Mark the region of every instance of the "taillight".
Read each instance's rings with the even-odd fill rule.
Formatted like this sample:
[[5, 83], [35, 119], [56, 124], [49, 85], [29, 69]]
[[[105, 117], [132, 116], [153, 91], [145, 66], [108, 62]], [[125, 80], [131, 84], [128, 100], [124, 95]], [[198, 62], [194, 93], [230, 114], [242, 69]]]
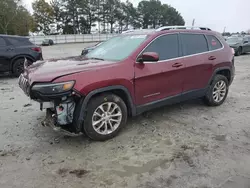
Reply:
[[40, 53], [42, 51], [40, 47], [35, 47], [31, 48], [32, 50]]
[[235, 52], [234, 48], [231, 48], [233, 56], [234, 54], [235, 56]]

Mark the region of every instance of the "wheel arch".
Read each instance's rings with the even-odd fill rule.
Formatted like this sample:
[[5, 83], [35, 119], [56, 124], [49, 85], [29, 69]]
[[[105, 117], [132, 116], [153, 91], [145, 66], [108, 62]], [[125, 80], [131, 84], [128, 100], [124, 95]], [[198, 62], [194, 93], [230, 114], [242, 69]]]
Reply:
[[18, 55], [14, 57], [11, 59], [10, 69], [13, 73], [13, 67], [14, 63], [16, 60], [26, 58], [30, 61], [35, 62], [35, 60], [32, 56], [25, 54], [23, 55]]
[[76, 109], [77, 112], [76, 117], [76, 121], [75, 127], [77, 131], [81, 131], [82, 129], [83, 124], [85, 115], [85, 111], [89, 102], [92, 98], [102, 94], [105, 93], [112, 93], [122, 98], [124, 101], [127, 107], [129, 115], [134, 116], [136, 115], [136, 110], [131, 94], [127, 88], [121, 85], [118, 85], [114, 86], [110, 86], [94, 90], [87, 94], [87, 96], [83, 97], [80, 102], [78, 107]]
[[209, 85], [211, 85], [214, 79], [215, 75], [222, 75], [226, 77], [228, 79], [228, 83], [231, 83], [232, 79], [231, 74], [232, 76], [232, 72], [230, 68], [228, 67], [222, 67], [215, 69], [215, 70], [209, 82]]

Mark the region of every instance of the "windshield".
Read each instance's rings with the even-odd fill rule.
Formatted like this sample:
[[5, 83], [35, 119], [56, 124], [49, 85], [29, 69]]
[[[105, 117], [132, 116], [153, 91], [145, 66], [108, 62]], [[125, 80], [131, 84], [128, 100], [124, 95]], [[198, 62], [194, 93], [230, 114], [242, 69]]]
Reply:
[[107, 60], [116, 61], [120, 61], [128, 57], [134, 50], [138, 48], [141, 43], [146, 39], [147, 35], [121, 35], [108, 40], [109, 41], [103, 43], [92, 51], [87, 55], [87, 58], [94, 58]]
[[232, 38], [227, 38], [227, 42], [230, 43], [238, 43], [242, 42], [242, 38], [239, 38], [236, 37]]

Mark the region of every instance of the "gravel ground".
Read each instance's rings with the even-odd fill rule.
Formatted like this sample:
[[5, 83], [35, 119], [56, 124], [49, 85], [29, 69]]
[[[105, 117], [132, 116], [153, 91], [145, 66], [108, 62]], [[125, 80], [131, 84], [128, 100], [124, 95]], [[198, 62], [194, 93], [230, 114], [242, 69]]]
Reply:
[[[250, 100], [250, 54], [241, 56], [236, 58], [236, 77], [232, 85], [227, 99], [223, 105], [217, 108], [204, 106], [201, 101], [197, 100], [158, 109], [129, 120], [128, 124], [116, 138], [105, 142], [93, 142], [82, 136], [74, 137], [63, 136], [47, 127], [42, 127], [41, 122], [45, 114], [39, 110], [39, 105], [29, 100], [18, 87], [16, 78], [10, 78], [5, 76], [0, 78], [0, 188], [7, 188], [21, 187], [30, 188], [93, 188], [118, 188], [122, 187], [137, 188], [164, 188], [168, 187], [185, 188], [250, 188], [250, 128], [249, 124]], [[71, 44], [69, 45], [58, 45], [43, 48], [44, 58], [49, 58], [79, 54], [84, 44]]]

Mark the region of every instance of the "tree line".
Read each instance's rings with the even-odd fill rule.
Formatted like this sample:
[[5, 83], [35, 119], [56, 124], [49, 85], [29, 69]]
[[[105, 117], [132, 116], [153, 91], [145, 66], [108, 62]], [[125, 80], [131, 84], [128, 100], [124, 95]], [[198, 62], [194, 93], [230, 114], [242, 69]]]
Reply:
[[[128, 0], [125, 3], [120, 0], [53, 0], [48, 3], [44, 0], [35, 0], [32, 5], [33, 9], [33, 13], [32, 15], [20, 4], [19, 0], [1, 0], [0, 5], [0, 10], [5, 10], [4, 12], [0, 12], [0, 33], [14, 34], [23, 35], [28, 34], [28, 31], [37, 32], [42, 32], [45, 34], [57, 33], [70, 34], [91, 33], [93, 27], [96, 28], [96, 31], [102, 33], [111, 32], [109, 33], [118, 32], [132, 28], [156, 28], [163, 25], [184, 25], [185, 23], [183, 18], [179, 12], [173, 7], [167, 4], [162, 4], [160, 0], [142, 0], [136, 7]], [[6, 9], [7, 6], [10, 9]], [[5, 20], [9, 20], [6, 23]]]
[[26, 8], [21, 4], [20, 0], [0, 0], [0, 34], [20, 35], [27, 35], [30, 29], [33, 28], [33, 22], [34, 20], [32, 16]]

